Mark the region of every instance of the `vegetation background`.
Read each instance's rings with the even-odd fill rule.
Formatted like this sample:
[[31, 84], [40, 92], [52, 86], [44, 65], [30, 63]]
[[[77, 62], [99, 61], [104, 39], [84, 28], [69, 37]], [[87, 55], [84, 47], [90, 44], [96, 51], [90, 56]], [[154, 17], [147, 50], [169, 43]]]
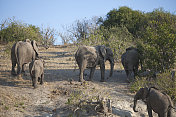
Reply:
[[[62, 33], [54, 31], [56, 30], [50, 27], [46, 28], [38, 27], [34, 25], [24, 23], [19, 21], [14, 18], [10, 18], [5, 20], [6, 21], [1, 21], [0, 32], [0, 44], [6, 44], [6, 51], [9, 55], [13, 42], [22, 41], [26, 39], [34, 40], [38, 41], [39, 45], [43, 45], [47, 48], [52, 45], [56, 39], [56, 35], [59, 35], [62, 39], [63, 44], [67, 44], [71, 43], [77, 45], [78, 47], [82, 45], [88, 45], [92, 46], [99, 45], [105, 45], [113, 50], [116, 62], [120, 62], [121, 56], [125, 49], [131, 46], [135, 47], [139, 49], [143, 59], [143, 68], [141, 72], [146, 71], [150, 71], [151, 75], [144, 77], [138, 77], [134, 82], [130, 83], [131, 91], [136, 91], [140, 88], [146, 86], [154, 86], [169, 94], [173, 100], [176, 100], [176, 83], [175, 76], [171, 78], [171, 71], [175, 68], [176, 50], [176, 15], [166, 11], [162, 8], [156, 9], [151, 12], [146, 13], [139, 11], [133, 10], [127, 7], [121, 7], [118, 9], [113, 9], [107, 13], [105, 17], [94, 17], [88, 20], [87, 19], [79, 20], [75, 21], [72, 25], [63, 27], [67, 31]], [[158, 73], [157, 77], [156, 79], [152, 77], [153, 73]]]

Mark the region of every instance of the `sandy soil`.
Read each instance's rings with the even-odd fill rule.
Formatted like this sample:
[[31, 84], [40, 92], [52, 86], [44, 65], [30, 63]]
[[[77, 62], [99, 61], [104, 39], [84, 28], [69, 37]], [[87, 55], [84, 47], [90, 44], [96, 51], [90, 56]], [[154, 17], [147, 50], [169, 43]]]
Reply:
[[[1, 46], [0, 67], [0, 116], [3, 117], [62, 117], [83, 116], [96, 117], [100, 116], [119, 117], [147, 117], [147, 112], [146, 107], [143, 102], [139, 101], [138, 106], [139, 113], [134, 113], [132, 109], [133, 105], [133, 99], [134, 93], [129, 93], [129, 85], [126, 81], [126, 76], [121, 64], [115, 64], [114, 74], [112, 78], [108, 79], [104, 82], [100, 82], [100, 72], [98, 66], [94, 76], [93, 81], [88, 81], [84, 83], [78, 82], [78, 77], [79, 71], [75, 64], [74, 55], [76, 48], [69, 46], [56, 46], [48, 49], [40, 48], [39, 47], [40, 55], [45, 61], [45, 72], [44, 85], [38, 84], [38, 88], [34, 89], [32, 86], [31, 80], [28, 69], [28, 64], [26, 67], [27, 76], [22, 76], [22, 78], [12, 76], [10, 73], [11, 69], [11, 62], [9, 58], [3, 56], [3, 50]], [[112, 103], [112, 113], [105, 115], [100, 112], [95, 111], [93, 105], [82, 106], [82, 109], [78, 108], [77, 102], [81, 100], [95, 100], [96, 97], [102, 97], [111, 99]], [[109, 74], [109, 64], [107, 61], [106, 66], [106, 78]], [[90, 70], [86, 70], [86, 74], [85, 79], [87, 79]], [[75, 111], [75, 114], [72, 113]]]

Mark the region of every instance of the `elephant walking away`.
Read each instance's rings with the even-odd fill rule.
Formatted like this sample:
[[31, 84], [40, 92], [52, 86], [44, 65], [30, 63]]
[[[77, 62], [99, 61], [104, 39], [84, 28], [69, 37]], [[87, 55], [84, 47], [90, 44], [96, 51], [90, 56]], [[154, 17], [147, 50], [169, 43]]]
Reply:
[[130, 81], [132, 79], [134, 79], [137, 74], [139, 65], [139, 61], [141, 63], [141, 67], [142, 69], [141, 55], [139, 53], [138, 49], [137, 49], [133, 47], [129, 47], [131, 48], [127, 48], [125, 53], [122, 54], [121, 59], [122, 64], [125, 70], [127, 76], [127, 80]]
[[134, 104], [133, 108], [134, 112], [137, 112], [136, 109], [137, 100], [141, 100], [140, 99], [146, 103], [147, 104], [147, 108], [149, 117], [153, 117], [152, 114], [152, 110], [157, 113], [159, 117], [174, 117], [173, 112], [173, 102], [172, 102], [170, 97], [168, 95], [161, 92], [157, 89], [153, 87], [149, 88], [145, 87], [146, 88], [141, 88], [136, 94], [134, 97]]
[[113, 73], [114, 65], [113, 53], [111, 49], [106, 47], [102, 45], [103, 46], [97, 46], [93, 47], [89, 46], [83, 46], [79, 47], [75, 55], [75, 58], [80, 70], [79, 78], [79, 82], [83, 82], [84, 81], [83, 76], [84, 71], [86, 68], [90, 68], [90, 74], [89, 79], [91, 82], [96, 66], [99, 65], [100, 65], [101, 75], [101, 81], [104, 82], [105, 72], [105, 62], [107, 59], [110, 63], [111, 67], [110, 74], [109, 76], [111, 77]]
[[[23, 73], [24, 71], [24, 65], [36, 59], [37, 57], [38, 59], [38, 48], [36, 44], [36, 43], [35, 39], [34, 41], [30, 41], [29, 39], [25, 39], [27, 40], [23, 42], [24, 41], [20, 41], [14, 44], [11, 49], [11, 57], [12, 67], [11, 74], [13, 75], [20, 75], [22, 71]], [[17, 74], [16, 74], [15, 69], [16, 63], [17, 65]]]
[[37, 86], [37, 79], [39, 83], [40, 81], [41, 86], [43, 84], [44, 74], [44, 61], [40, 59], [39, 60], [35, 60], [30, 63], [29, 65], [29, 69], [30, 75], [32, 79], [32, 87], [33, 85], [35, 89]]

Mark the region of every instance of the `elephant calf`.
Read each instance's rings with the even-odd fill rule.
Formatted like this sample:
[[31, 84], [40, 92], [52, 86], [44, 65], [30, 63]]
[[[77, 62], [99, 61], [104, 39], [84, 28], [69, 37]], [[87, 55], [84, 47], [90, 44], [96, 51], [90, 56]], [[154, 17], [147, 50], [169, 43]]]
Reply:
[[37, 60], [32, 61], [29, 65], [29, 70], [32, 80], [32, 84], [34, 87], [35, 89], [37, 86], [37, 79], [39, 83], [40, 81], [41, 86], [43, 84], [44, 74], [44, 61], [40, 59], [39, 59]]
[[133, 109], [136, 113], [137, 112], [136, 109], [137, 100], [141, 100], [140, 99], [146, 103], [147, 104], [147, 108], [149, 117], [152, 117], [152, 110], [157, 113], [159, 117], [173, 117], [173, 102], [172, 102], [170, 97], [168, 95], [161, 92], [157, 89], [153, 87], [149, 88], [145, 87], [146, 88], [141, 88], [136, 94], [134, 97], [134, 104]]

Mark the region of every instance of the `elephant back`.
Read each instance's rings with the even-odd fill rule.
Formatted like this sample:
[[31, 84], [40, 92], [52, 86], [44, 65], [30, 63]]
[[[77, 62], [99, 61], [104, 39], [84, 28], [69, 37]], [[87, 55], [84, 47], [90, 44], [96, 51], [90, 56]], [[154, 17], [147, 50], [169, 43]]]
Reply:
[[167, 112], [170, 106], [173, 107], [173, 104], [169, 96], [166, 94], [157, 89], [153, 88], [151, 88], [148, 100], [149, 101], [151, 106], [156, 113], [159, 113], [159, 110], [163, 110], [163, 111]]
[[129, 50], [125, 52], [122, 56], [122, 58], [128, 60], [126, 61], [131, 61], [131, 60], [135, 63], [139, 61], [139, 55], [138, 51], [137, 51], [133, 49], [131, 50]]
[[28, 63], [32, 61], [33, 60], [35, 60], [36, 56], [35, 51], [33, 49], [32, 45], [30, 43], [26, 42], [20, 42], [22, 41], [16, 43], [15, 52], [17, 60], [18, 61], [20, 61], [22, 63]]
[[86, 46], [83, 46], [79, 47], [75, 55], [75, 58], [78, 64], [82, 63], [81, 62], [81, 61], [86, 60], [88, 64], [87, 65], [88, 68], [91, 67], [95, 66], [97, 62], [97, 58], [98, 58], [97, 52], [95, 47]]

